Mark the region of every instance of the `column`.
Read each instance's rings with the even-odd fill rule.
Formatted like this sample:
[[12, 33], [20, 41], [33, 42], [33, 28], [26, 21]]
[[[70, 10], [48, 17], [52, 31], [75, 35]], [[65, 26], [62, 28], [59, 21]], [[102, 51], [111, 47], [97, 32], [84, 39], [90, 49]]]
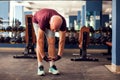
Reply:
[[84, 4], [82, 7], [81, 20], [81, 27], [85, 25], [86, 15], [85, 16], [86, 12], [86, 8]]
[[120, 4], [119, 6], [120, 0], [113, 0], [112, 3], [112, 69], [111, 67], [112, 71], [116, 72], [120, 72], [120, 34], [119, 36], [120, 32], [120, 16], [119, 18], [120, 14]]
[[96, 0], [90, 1], [91, 0], [86, 0], [86, 14], [90, 13], [90, 15], [88, 16], [86, 16], [88, 24], [87, 25], [93, 26], [94, 29], [99, 29], [99, 28], [101, 25], [101, 20], [100, 22], [101, 18], [100, 20], [101, 16], [102, 10], [102, 0], [98, 0], [94, 1]]
[[74, 21], [77, 20], [77, 16], [73, 15], [70, 15], [69, 18], [69, 27], [70, 29], [74, 27]]
[[0, 18], [1, 18], [6, 21], [8, 22], [6, 24], [6, 22], [2, 24], [8, 26], [9, 22], [8, 24], [9, 20], [9, 6], [10, 2], [8, 1], [0, 1]]
[[21, 23], [21, 25], [24, 25], [24, 19], [25, 21], [24, 12], [23, 7], [24, 9], [24, 7], [20, 5], [17, 6], [16, 4], [15, 9], [15, 13], [14, 18], [19, 20]]
[[109, 23], [109, 14], [103, 14], [102, 17], [102, 26], [104, 27], [106, 22]]
[[77, 22], [77, 30], [79, 30], [81, 25], [80, 22], [81, 24], [81, 11], [78, 11], [77, 20], [76, 24]]

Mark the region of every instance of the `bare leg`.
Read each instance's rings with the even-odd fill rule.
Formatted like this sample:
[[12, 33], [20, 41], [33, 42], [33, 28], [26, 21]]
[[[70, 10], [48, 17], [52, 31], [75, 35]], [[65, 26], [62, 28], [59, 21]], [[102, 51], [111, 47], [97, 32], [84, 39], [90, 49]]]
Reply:
[[[42, 59], [44, 55], [41, 55], [42, 52], [44, 52], [44, 50], [41, 48], [44, 47], [43, 43], [44, 44], [44, 39], [43, 40], [44, 36], [41, 35], [44, 34], [43, 32], [42, 33], [39, 27], [38, 24], [35, 23], [32, 24], [34, 25], [35, 34], [36, 34], [36, 55], [37, 55], [38, 69], [37, 73], [38, 75], [45, 75], [44, 68], [42, 63]], [[40, 43], [42, 42], [43, 44]], [[41, 51], [43, 51], [41, 52]], [[41, 45], [42, 45], [42, 46]], [[44, 54], [44, 53], [43, 53]]]
[[48, 42], [48, 51], [49, 57], [53, 59], [54, 57], [55, 59], [55, 38], [53, 37], [49, 37], [47, 38]]
[[[55, 38], [53, 37], [49, 37], [47, 38], [48, 44], [48, 52], [49, 58], [54, 59], [55, 57]], [[52, 60], [48, 63], [50, 63], [50, 67], [53, 67], [51, 66], [55, 65], [54, 61]]]
[[42, 58], [45, 56], [44, 49], [44, 33], [39, 27], [38, 32], [37, 41], [37, 45], [36, 49], [37, 53], [38, 62], [42, 62]]
[[40, 54], [38, 43], [37, 43], [36, 47], [36, 51], [37, 59], [38, 62], [42, 62], [42, 58]]

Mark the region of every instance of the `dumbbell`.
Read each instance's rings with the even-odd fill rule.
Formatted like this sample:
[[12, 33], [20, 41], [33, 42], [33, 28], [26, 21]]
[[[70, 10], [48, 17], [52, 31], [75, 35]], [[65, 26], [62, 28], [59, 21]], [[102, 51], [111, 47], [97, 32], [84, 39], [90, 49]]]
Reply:
[[4, 37], [1, 36], [0, 39], [0, 43], [4, 43]]
[[19, 28], [18, 26], [18, 31], [25, 31], [25, 27], [21, 26]]
[[9, 37], [5, 37], [4, 40], [5, 43], [9, 43], [11, 38]]
[[12, 31], [12, 27], [10, 26], [9, 25], [6, 29], [6, 31]]
[[23, 38], [20, 37], [16, 38], [16, 43], [22, 43], [22, 39]]
[[14, 37], [10, 39], [10, 43], [12, 44], [16, 43], [16, 38]]
[[16, 26], [12, 28], [13, 31], [17, 31], [18, 29], [18, 27]]

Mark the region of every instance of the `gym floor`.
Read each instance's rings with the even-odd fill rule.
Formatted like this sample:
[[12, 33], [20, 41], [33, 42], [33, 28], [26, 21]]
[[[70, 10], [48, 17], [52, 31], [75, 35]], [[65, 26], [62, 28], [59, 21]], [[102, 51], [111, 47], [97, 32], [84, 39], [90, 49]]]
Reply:
[[48, 74], [49, 64], [46, 62], [44, 62], [44, 64], [46, 75], [44, 76], [38, 76], [37, 73], [37, 60], [35, 59], [16, 59], [12, 57], [15, 55], [22, 55], [22, 52], [25, 50], [22, 48], [0, 48], [0, 80], [120, 80], [120, 74], [113, 73], [108, 70], [105, 66], [106, 65], [110, 65], [111, 63], [111, 61], [106, 59], [108, 57], [110, 57], [110, 55], [104, 55], [101, 53], [105, 53], [108, 51], [106, 50], [88, 50], [88, 56], [90, 56], [94, 58], [98, 58], [99, 60], [98, 62], [86, 61], [80, 61], [74, 62], [76, 61], [72, 61], [69, 59], [76, 57], [71, 54], [75, 53], [79, 53], [79, 49], [65, 49], [63, 57], [61, 60], [56, 62], [56, 65], [59, 70], [60, 70], [61, 74], [59, 75], [53, 75], [49, 73]]

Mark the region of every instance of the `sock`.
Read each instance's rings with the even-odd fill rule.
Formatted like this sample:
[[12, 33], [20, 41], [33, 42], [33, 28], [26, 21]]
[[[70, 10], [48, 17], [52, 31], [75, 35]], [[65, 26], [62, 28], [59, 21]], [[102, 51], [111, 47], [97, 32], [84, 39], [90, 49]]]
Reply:
[[38, 67], [42, 66], [44, 64], [42, 62], [38, 62]]
[[50, 62], [50, 66], [51, 68], [54, 64], [54, 61], [50, 61], [49, 64]]

